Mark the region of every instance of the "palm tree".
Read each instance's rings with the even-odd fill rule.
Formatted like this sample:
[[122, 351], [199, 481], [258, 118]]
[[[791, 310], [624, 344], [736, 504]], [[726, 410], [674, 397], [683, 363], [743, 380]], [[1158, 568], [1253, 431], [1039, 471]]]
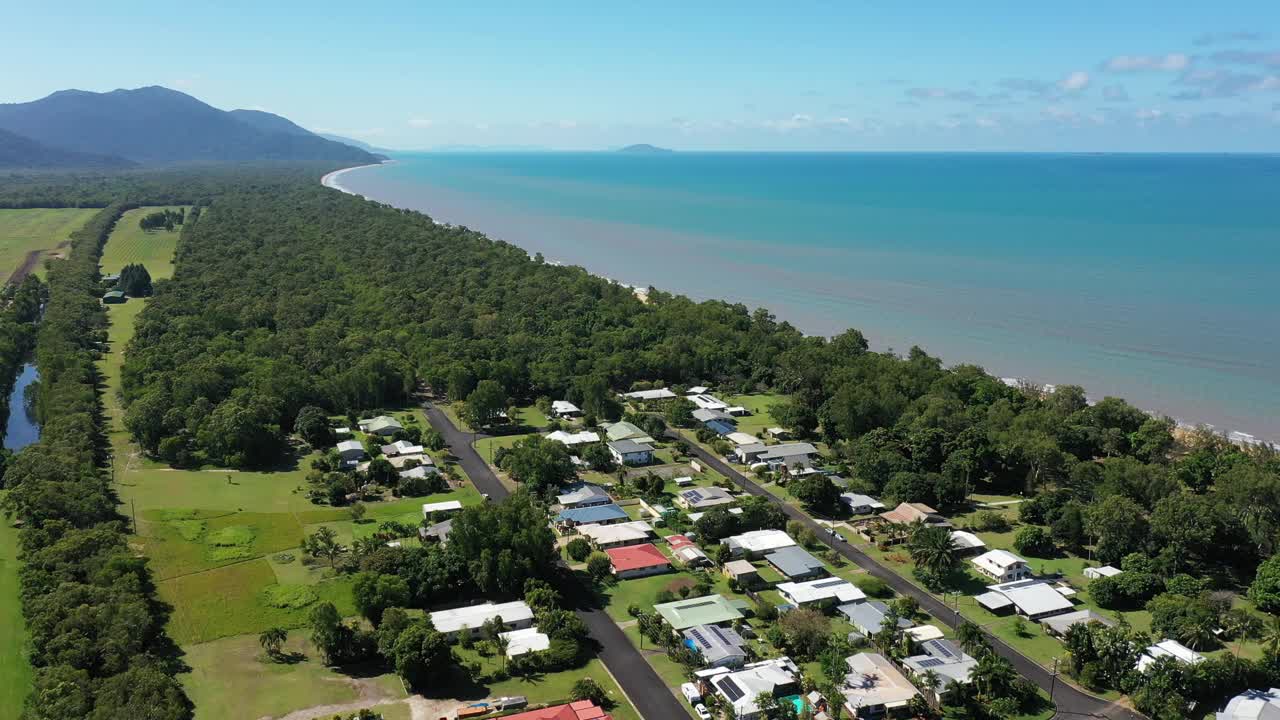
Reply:
[[1274, 657], [1280, 654], [1280, 616], [1270, 615], [1267, 620], [1264, 627], [1260, 633], [1260, 639], [1269, 656]]
[[918, 527], [913, 531], [907, 544], [909, 553], [914, 563], [937, 579], [945, 578], [956, 566], [959, 558], [949, 530], [943, 527]]
[[502, 667], [505, 671], [506, 654], [510, 644], [509, 639], [500, 633], [490, 640], [495, 650], [501, 659]]
[[259, 637], [259, 643], [270, 657], [274, 658], [278, 656], [281, 648], [287, 639], [288, 633], [286, 629], [278, 627], [272, 627], [262, 632]]
[[979, 626], [966, 620], [956, 630], [957, 640], [963, 650], [969, 654], [976, 657], [990, 649], [984, 633]]
[[972, 680], [979, 689], [980, 696], [991, 698], [1002, 694], [1002, 690], [1011, 686], [1016, 676], [1009, 662], [993, 652], [988, 652], [978, 658], [978, 662], [972, 672]]
[[934, 693], [936, 699], [940, 693], [939, 683], [940, 685], [940, 677], [938, 673], [931, 669], [926, 669], [920, 676], [924, 686]]

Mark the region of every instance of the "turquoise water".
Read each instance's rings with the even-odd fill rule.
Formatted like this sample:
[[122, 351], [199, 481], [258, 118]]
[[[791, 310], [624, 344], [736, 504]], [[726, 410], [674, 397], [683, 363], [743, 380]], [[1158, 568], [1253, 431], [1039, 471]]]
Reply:
[[976, 362], [997, 375], [1085, 385], [1091, 396], [1116, 395], [1183, 420], [1280, 440], [1280, 156], [682, 153], [654, 157], [606, 153], [528, 153], [524, 154], [402, 154], [390, 165], [352, 171], [339, 180], [348, 189], [391, 204], [422, 210], [442, 222], [466, 225], [548, 257], [632, 284], [653, 286], [701, 298], [720, 297], [769, 309], [807, 332], [826, 334], [857, 326], [881, 349], [921, 346], [950, 363]]

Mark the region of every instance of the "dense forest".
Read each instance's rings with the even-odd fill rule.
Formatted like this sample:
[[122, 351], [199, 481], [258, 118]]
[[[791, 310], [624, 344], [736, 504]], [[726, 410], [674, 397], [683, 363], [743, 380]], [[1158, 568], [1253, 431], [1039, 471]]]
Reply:
[[37, 334], [36, 362], [41, 375], [37, 409], [42, 426], [42, 440], [17, 454], [5, 475], [5, 509], [21, 521], [21, 600], [30, 636], [30, 658], [35, 669], [34, 686], [22, 716], [30, 720], [73, 718], [182, 720], [191, 716], [191, 704], [173, 676], [180, 668], [175, 648], [163, 631], [168, 612], [156, 599], [146, 562], [126, 545], [127, 526], [116, 510], [116, 499], [103, 465], [105, 453], [94, 346], [104, 336], [105, 318], [98, 298], [100, 248], [125, 206], [117, 204], [104, 209], [73, 236], [69, 258], [52, 266], [49, 275], [49, 303]]

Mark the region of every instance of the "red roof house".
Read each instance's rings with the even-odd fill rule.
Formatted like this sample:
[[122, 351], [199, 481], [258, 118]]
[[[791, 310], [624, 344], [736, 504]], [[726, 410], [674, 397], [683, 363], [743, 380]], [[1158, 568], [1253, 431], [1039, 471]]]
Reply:
[[652, 575], [667, 572], [671, 570], [670, 560], [653, 544], [642, 544], [624, 547], [610, 548], [605, 551], [610, 558], [615, 576], [622, 579]]
[[561, 705], [505, 716], [502, 720], [611, 720], [611, 716], [607, 714], [590, 700], [583, 700], [569, 704]]
[[669, 546], [673, 550], [679, 550], [686, 547], [696, 547], [695, 543], [684, 535], [680, 534], [667, 536], [666, 540]]

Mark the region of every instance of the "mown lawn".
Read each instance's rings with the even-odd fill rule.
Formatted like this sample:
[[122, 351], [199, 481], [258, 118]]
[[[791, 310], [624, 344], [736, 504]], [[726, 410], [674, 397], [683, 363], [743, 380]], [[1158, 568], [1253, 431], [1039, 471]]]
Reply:
[[16, 720], [21, 712], [23, 702], [30, 689], [32, 672], [25, 648], [27, 634], [19, 600], [18, 564], [17, 555], [18, 530], [12, 527], [7, 519], [0, 517], [0, 720]]
[[[172, 278], [176, 247], [181, 230], [168, 231], [164, 230], [143, 231], [138, 224], [145, 215], [165, 209], [165, 207], [142, 207], [125, 212], [117, 223], [103, 251], [101, 262], [101, 271], [104, 275], [117, 273], [127, 264], [143, 264], [153, 280]], [[180, 206], [168, 206], [169, 210], [177, 210]]]
[[[468, 697], [474, 696], [491, 698], [519, 695], [527, 697], [531, 706], [569, 702], [573, 684], [582, 678], [594, 679], [616, 705], [609, 712], [616, 720], [641, 720], [600, 660], [592, 659], [583, 667], [560, 672], [533, 676], [526, 678], [513, 677], [503, 681], [488, 683], [469, 689]], [[482, 672], [490, 672], [502, 668], [502, 659], [495, 655], [485, 658], [474, 648], [467, 651], [455, 645], [454, 652], [461, 662], [480, 662]], [[447, 697], [448, 689], [444, 689], [431, 695]]]
[[[297, 589], [289, 586], [277, 595], [268, 588], [279, 584], [271, 565], [264, 557], [158, 582], [160, 598], [174, 607], [169, 623], [169, 634], [181, 645], [201, 643], [229, 636], [259, 632], [270, 627], [298, 628], [304, 626], [310, 606], [323, 601], [332, 602], [344, 616], [356, 614], [350, 590], [350, 577], [338, 578], [307, 586], [312, 592], [291, 592]], [[297, 607], [277, 607], [269, 604], [273, 598], [301, 598]]]
[[60, 208], [56, 209], [0, 209], [0, 283], [5, 282], [23, 264], [28, 252], [43, 251], [43, 255], [34, 268], [35, 274], [42, 277], [44, 273], [44, 258], [68, 239], [71, 233], [81, 228], [96, 213], [97, 209]]
[[765, 429], [779, 425], [769, 412], [769, 408], [788, 399], [787, 395], [776, 393], [760, 393], [754, 394], [729, 396], [722, 399], [731, 406], [741, 406], [747, 408], [751, 414], [736, 418], [738, 430], [750, 434], [763, 438]]
[[[266, 659], [255, 634], [241, 635], [189, 646], [183, 659], [191, 668], [191, 672], [179, 677], [196, 707], [195, 720], [240, 720], [244, 718], [276, 717], [298, 709], [319, 705], [355, 702], [361, 696], [348, 677], [324, 667], [304, 631], [293, 631], [284, 648], [284, 654], [300, 654], [302, 659], [289, 662], [274, 662]], [[360, 680], [384, 698], [397, 699], [407, 696], [398, 677], [388, 673]], [[379, 709], [387, 718], [397, 717], [386, 711], [397, 707], [404, 708], [400, 717], [407, 717], [407, 706], [388, 706]]]

